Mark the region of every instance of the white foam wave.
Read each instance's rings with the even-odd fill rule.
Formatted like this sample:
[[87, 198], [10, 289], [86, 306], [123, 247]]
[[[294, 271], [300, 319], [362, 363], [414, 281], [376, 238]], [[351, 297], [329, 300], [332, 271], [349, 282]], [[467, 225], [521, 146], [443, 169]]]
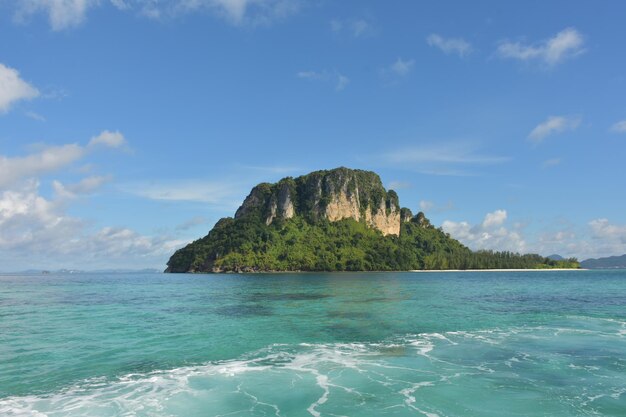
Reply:
[[[129, 374], [113, 380], [95, 379], [84, 381], [61, 391], [42, 395], [16, 396], [0, 399], [0, 415], [9, 417], [122, 416], [136, 417], [214, 415], [273, 415], [279, 417], [290, 415], [289, 404], [296, 396], [302, 404], [299, 414], [305, 412], [314, 417], [329, 415], [342, 415], [341, 404], [350, 404], [354, 407], [378, 407], [376, 415], [411, 415], [417, 412], [428, 417], [443, 417], [445, 412], [434, 407], [430, 396], [424, 393], [454, 385], [478, 383], [481, 379], [491, 381], [499, 375], [518, 375], [511, 372], [544, 363], [550, 348], [562, 346], [562, 338], [588, 337], [588, 332], [564, 332], [562, 326], [540, 326], [523, 328], [444, 332], [409, 335], [378, 343], [346, 343], [273, 345], [239, 359], [140, 374]], [[594, 358], [580, 357], [578, 361], [565, 362], [564, 367], [574, 372], [583, 372], [590, 379], [603, 370], [598, 365], [586, 362]], [[621, 399], [624, 379], [603, 377], [601, 387], [611, 398]], [[580, 386], [578, 406], [583, 407], [600, 399], [595, 393], [586, 393], [587, 386]], [[540, 387], [542, 382], [520, 378], [520, 382]], [[613, 336], [617, 347], [623, 341]], [[572, 352], [567, 358], [578, 358]], [[553, 361], [563, 357], [556, 354]], [[376, 397], [376, 403], [367, 400]]]

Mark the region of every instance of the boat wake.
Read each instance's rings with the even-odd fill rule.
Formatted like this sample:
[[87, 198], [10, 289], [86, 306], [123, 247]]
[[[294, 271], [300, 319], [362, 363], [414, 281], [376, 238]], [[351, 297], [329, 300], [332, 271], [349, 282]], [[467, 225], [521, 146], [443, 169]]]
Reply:
[[346, 416], [420, 415], [431, 417], [472, 416], [502, 416], [505, 408], [509, 415], [540, 415], [532, 411], [537, 403], [551, 415], [612, 415], [615, 410], [626, 409], [626, 322], [572, 317], [566, 322], [553, 326], [405, 335], [377, 343], [352, 343], [273, 345], [232, 360], [138, 374], [128, 374], [115, 379], [93, 378], [57, 392], [0, 399], [0, 415], [49, 417], [78, 416]]

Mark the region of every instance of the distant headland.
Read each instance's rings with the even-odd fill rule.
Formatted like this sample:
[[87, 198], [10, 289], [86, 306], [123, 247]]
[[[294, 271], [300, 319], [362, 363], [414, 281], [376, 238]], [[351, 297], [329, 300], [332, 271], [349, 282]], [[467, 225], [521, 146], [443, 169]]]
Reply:
[[521, 255], [509, 252], [472, 251], [439, 228], [435, 228], [421, 211], [414, 216], [410, 209], [401, 207], [396, 191], [385, 189], [379, 176], [373, 172], [341, 167], [336, 169], [317, 171], [296, 178], [288, 177], [273, 184], [262, 183], [254, 187], [234, 216], [221, 219], [207, 235], [176, 251], [168, 261], [166, 272], [178, 273], [191, 272], [261, 272], [295, 271], [378, 271], [498, 269], [579, 268], [577, 259], [555, 260], [532, 254]]

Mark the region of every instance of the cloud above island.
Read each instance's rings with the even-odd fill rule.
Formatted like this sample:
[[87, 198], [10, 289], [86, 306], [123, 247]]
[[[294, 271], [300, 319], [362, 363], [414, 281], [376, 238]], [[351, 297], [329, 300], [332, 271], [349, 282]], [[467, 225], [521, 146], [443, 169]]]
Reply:
[[75, 143], [63, 145], [51, 146], [39, 145], [40, 151], [23, 156], [8, 157], [0, 154], [0, 188], [9, 186], [25, 178], [29, 178], [52, 172], [69, 165], [81, 159], [91, 152], [101, 147], [118, 148], [126, 143], [122, 134], [118, 132], [103, 131], [100, 135], [93, 137], [85, 147]]
[[532, 141], [537, 144], [541, 142], [548, 137], [552, 135], [563, 133], [567, 131], [573, 131], [578, 128], [582, 120], [579, 116], [549, 116], [546, 120], [538, 125], [529, 133], [528, 138]]
[[486, 250], [509, 251], [523, 253], [527, 251], [527, 245], [519, 230], [507, 228], [504, 224], [508, 217], [507, 210], [500, 209], [486, 214], [482, 222], [478, 224], [472, 225], [466, 221], [457, 222], [449, 220], [444, 221], [441, 228], [447, 233], [472, 249], [477, 250]]
[[89, 196], [113, 179], [111, 175], [89, 175], [75, 182], [64, 183], [56, 179], [50, 180], [52, 196], [46, 196], [42, 191], [42, 178], [60, 174], [67, 175], [74, 172], [81, 173], [71, 169], [72, 165], [102, 148], [121, 148], [127, 143], [121, 132], [105, 131], [91, 138], [87, 145], [71, 144], [49, 146], [40, 144], [31, 146], [36, 151], [24, 156], [12, 156], [0, 155], [0, 263], [7, 265], [21, 265], [25, 267], [105, 266], [114, 261], [130, 266], [161, 265], [163, 258], [185, 242], [168, 235], [146, 236], [124, 226], [112, 226], [94, 227], [91, 220], [68, 214], [69, 208], [77, 198]]
[[626, 120], [622, 120], [620, 121], [615, 123], [611, 126], [610, 131], [614, 133], [626, 133]]
[[349, 83], [350, 79], [344, 75], [337, 71], [326, 71], [328, 70], [318, 71], [307, 70], [305, 71], [300, 71], [296, 74], [297, 78], [305, 80], [330, 83], [334, 85], [336, 91], [341, 91], [345, 89]]
[[511, 161], [509, 157], [488, 154], [481, 152], [476, 144], [463, 141], [451, 141], [449, 142], [442, 142], [407, 146], [381, 152], [362, 159], [366, 160], [372, 163], [431, 175], [452, 176], [471, 176], [480, 175], [476, 168], [505, 163]]
[[531, 44], [520, 42], [502, 41], [497, 49], [497, 55], [504, 59], [511, 59], [526, 62], [539, 62], [549, 67], [553, 67], [568, 59], [581, 55], [585, 52], [584, 45], [584, 39], [581, 33], [573, 28], [566, 28], [551, 38], [535, 44]]
[[367, 20], [363, 18], [351, 18], [347, 19], [334, 19], [330, 21], [331, 30], [335, 33], [340, 34], [345, 33], [354, 38], [361, 38], [369, 36], [374, 33], [373, 25]]
[[426, 39], [426, 41], [429, 46], [438, 48], [446, 54], [455, 54], [462, 58], [470, 54], [473, 49], [470, 43], [462, 38], [445, 38], [438, 34], [433, 33], [429, 35]]
[[26, 23], [35, 15], [43, 14], [47, 16], [51, 28], [55, 31], [59, 31], [77, 27], [84, 23], [90, 10], [99, 7], [109, 6], [123, 12], [129, 12], [152, 19], [158, 19], [171, 18], [192, 13], [210, 13], [236, 26], [252, 26], [267, 25], [275, 21], [280, 20], [298, 12], [302, 5], [301, 0], [148, 0], [112, 0], [108, 1], [96, 0], [15, 0], [13, 17], [15, 21], [22, 24]]

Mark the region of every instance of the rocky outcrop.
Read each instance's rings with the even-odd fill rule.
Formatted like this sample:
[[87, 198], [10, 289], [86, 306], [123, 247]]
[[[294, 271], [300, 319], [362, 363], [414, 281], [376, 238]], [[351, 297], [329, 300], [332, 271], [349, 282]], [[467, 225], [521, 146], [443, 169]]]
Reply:
[[402, 208], [400, 214], [402, 224], [403, 223], [410, 222], [413, 217], [413, 215], [411, 210], [407, 208]]
[[288, 219], [297, 215], [313, 220], [326, 219], [332, 222], [350, 218], [359, 221], [364, 221], [367, 225], [380, 231], [385, 235], [400, 235], [401, 212], [397, 194], [392, 190], [385, 190], [379, 176], [373, 172], [343, 168], [324, 171], [318, 171], [296, 178], [285, 178], [275, 184], [262, 183], [254, 187], [235, 215], [236, 219], [252, 215], [260, 216], [267, 226], [279, 219]]

